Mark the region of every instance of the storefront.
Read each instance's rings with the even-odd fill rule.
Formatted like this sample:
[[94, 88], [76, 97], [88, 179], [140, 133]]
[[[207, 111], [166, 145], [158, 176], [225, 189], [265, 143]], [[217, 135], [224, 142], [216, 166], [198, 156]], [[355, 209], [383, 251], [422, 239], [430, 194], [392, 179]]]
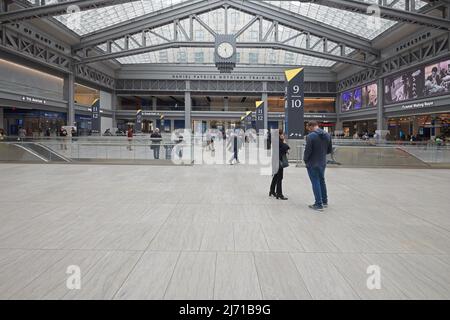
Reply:
[[412, 138], [418, 141], [424, 141], [444, 136], [445, 137], [450, 137], [450, 131], [449, 127], [450, 121], [450, 113], [442, 113], [440, 114], [434, 114], [418, 115], [389, 118], [388, 123], [388, 128], [392, 139], [397, 140], [409, 141]]
[[92, 118], [91, 116], [83, 115], [76, 114], [75, 119], [76, 126], [77, 128], [77, 132], [79, 136], [85, 136], [90, 134], [92, 127]]
[[7, 131], [8, 135], [17, 135], [20, 127], [24, 128], [27, 132], [27, 135], [31, 137], [36, 137], [43, 136], [48, 128], [52, 136], [56, 134], [60, 127], [65, 125], [67, 116], [66, 113], [45, 111], [41, 110], [30, 110], [15, 108], [4, 108], [4, 114], [5, 128]]
[[377, 129], [377, 121], [375, 120], [362, 120], [358, 121], [344, 121], [343, 123], [343, 127], [344, 137], [356, 137], [357, 134], [359, 138], [363, 136], [364, 134], [368, 134], [369, 137], [373, 136], [375, 132]]

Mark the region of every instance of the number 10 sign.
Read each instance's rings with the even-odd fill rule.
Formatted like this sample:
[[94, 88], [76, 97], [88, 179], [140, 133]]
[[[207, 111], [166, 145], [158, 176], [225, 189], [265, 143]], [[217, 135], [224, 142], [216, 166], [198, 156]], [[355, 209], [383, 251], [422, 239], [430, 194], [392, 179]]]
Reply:
[[285, 125], [286, 137], [289, 139], [304, 139], [304, 69], [301, 68], [287, 70], [285, 71], [286, 81], [286, 90], [285, 113], [285, 119], [286, 123]]

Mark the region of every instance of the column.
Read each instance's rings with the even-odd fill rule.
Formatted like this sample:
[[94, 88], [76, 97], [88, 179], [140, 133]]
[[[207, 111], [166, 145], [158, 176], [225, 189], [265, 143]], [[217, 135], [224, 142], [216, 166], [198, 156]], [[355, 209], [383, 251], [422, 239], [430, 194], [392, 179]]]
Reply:
[[341, 103], [341, 96], [339, 92], [337, 95], [337, 97], [335, 103], [335, 111], [337, 116], [335, 126], [334, 135], [337, 136], [342, 136], [342, 138], [344, 134], [343, 127], [343, 121], [341, 117], [341, 107], [340, 109]]
[[224, 111], [229, 111], [229, 102], [228, 97], [224, 97]]
[[263, 89], [261, 101], [262, 100], [264, 104], [264, 129], [267, 130], [268, 128], [268, 101], [267, 86], [267, 82], [264, 82], [262, 83]]
[[152, 99], [152, 110], [155, 111], [157, 110], [157, 97], [153, 96]]
[[5, 129], [4, 124], [4, 109], [2, 108], [0, 108], [0, 129]]
[[175, 129], [174, 126], [174, 121], [176, 120], [172, 119], [167, 121], [170, 121], [170, 129], [172, 133]]
[[385, 117], [383, 108], [384, 104], [384, 96], [383, 91], [384, 91], [382, 78], [381, 80], [381, 77], [377, 82], [378, 89], [377, 98], [377, 134], [381, 137], [379, 138], [385, 139], [387, 132], [387, 122]]
[[111, 101], [112, 119], [112, 126], [113, 128], [117, 128], [117, 117], [116, 112], [118, 108], [117, 103], [118, 101], [116, 92], [114, 91], [112, 94]]
[[190, 81], [186, 81], [185, 101], [185, 128], [191, 130], [192, 130], [191, 125], [191, 102], [192, 104], [191, 98], [190, 85]]
[[7, 1], [5, 0], [0, 0], [0, 12], [7, 12]]
[[417, 137], [419, 134], [420, 126], [417, 115], [412, 117], [413, 125], [413, 133], [411, 133]]
[[75, 111], [74, 102], [75, 98], [74, 97], [75, 81], [74, 68], [70, 68], [72, 69], [70, 73], [65, 76], [64, 81], [64, 98], [67, 102], [67, 125], [73, 125], [75, 121]]

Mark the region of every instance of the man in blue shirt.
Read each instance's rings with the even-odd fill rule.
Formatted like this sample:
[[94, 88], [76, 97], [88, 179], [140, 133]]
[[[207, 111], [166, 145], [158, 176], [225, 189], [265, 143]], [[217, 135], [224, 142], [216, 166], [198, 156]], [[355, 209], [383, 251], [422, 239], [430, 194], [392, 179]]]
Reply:
[[328, 206], [328, 198], [325, 180], [325, 170], [327, 162], [327, 154], [331, 154], [332, 150], [332, 143], [330, 135], [319, 127], [317, 121], [309, 121], [306, 128], [311, 132], [306, 137], [306, 143], [304, 155], [304, 160], [312, 186], [315, 199], [314, 205], [310, 205], [309, 207], [314, 210], [321, 211]]

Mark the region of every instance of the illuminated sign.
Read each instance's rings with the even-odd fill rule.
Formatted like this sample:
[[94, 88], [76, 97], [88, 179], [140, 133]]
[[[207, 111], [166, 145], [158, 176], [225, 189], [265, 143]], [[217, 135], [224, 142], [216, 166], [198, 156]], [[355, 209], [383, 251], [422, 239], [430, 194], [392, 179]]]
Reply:
[[282, 81], [284, 80], [282, 76], [274, 75], [261, 75], [256, 74], [252, 75], [244, 74], [197, 74], [174, 74], [171, 79], [190, 80], [234, 80], [257, 81]]
[[400, 107], [403, 109], [415, 109], [419, 108], [430, 107], [434, 105], [434, 102], [432, 101], [428, 102], [415, 103], [403, 105]]
[[42, 104], [46, 104], [48, 102], [44, 99], [38, 98], [26, 96], [22, 96], [22, 101], [30, 103]]

